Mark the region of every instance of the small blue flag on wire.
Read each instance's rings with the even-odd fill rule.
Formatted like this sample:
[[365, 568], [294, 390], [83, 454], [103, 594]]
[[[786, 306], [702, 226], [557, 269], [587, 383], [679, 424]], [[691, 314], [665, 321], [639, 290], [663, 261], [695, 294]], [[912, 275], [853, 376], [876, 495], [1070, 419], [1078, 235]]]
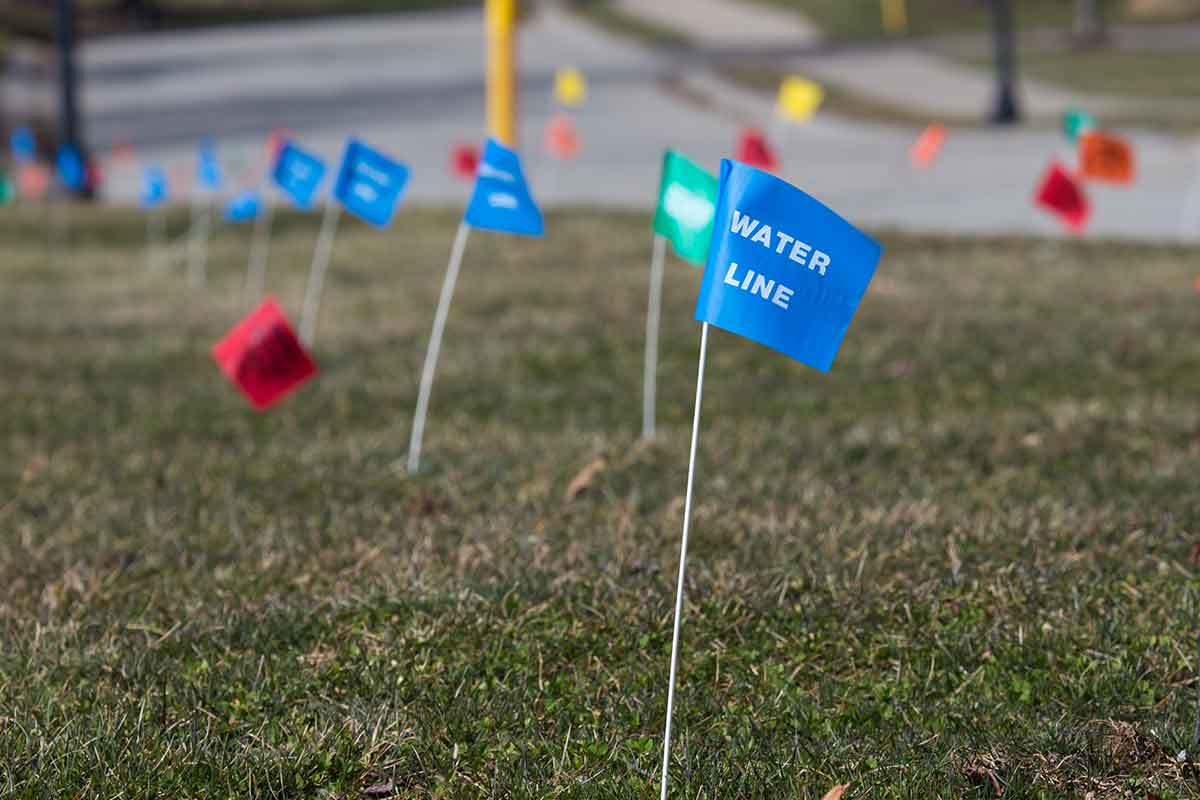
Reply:
[[142, 186], [139, 199], [142, 209], [153, 209], [165, 203], [168, 198], [168, 181], [166, 173], [160, 165], [151, 165], [146, 167], [143, 173]]
[[713, 238], [695, 313], [696, 319], [754, 340], [818, 370], [828, 371], [881, 258], [881, 247], [823, 204], [779, 178], [744, 164], [722, 160]]
[[258, 191], [253, 189], [240, 192], [229, 200], [224, 210], [224, 216], [227, 221], [233, 223], [252, 221], [258, 216], [260, 209], [260, 195]]
[[196, 168], [196, 183], [198, 188], [213, 191], [219, 190], [223, 182], [223, 171], [216, 150], [215, 144], [210, 140], [204, 140], [199, 146]]
[[58, 174], [63, 184], [74, 191], [84, 188], [86, 177], [86, 168], [78, 150], [70, 144], [63, 144], [58, 150], [56, 160]]
[[10, 147], [12, 159], [15, 163], [22, 164], [31, 162], [36, 159], [36, 141], [32, 130], [25, 125], [12, 130], [10, 137]]
[[272, 179], [282, 192], [287, 195], [298, 208], [309, 209], [313, 206], [317, 192], [326, 172], [326, 166], [322, 160], [289, 141], [281, 149], [272, 173]]
[[377, 227], [386, 227], [392, 219], [408, 180], [409, 170], [405, 165], [393, 160], [355, 139], [351, 139], [347, 145], [334, 189], [334, 196], [349, 211]]
[[473, 194], [465, 214], [465, 220], [470, 227], [528, 236], [544, 236], [544, 225], [541, 212], [533, 198], [523, 174], [519, 156], [493, 139], [488, 139], [478, 165], [476, 181]]

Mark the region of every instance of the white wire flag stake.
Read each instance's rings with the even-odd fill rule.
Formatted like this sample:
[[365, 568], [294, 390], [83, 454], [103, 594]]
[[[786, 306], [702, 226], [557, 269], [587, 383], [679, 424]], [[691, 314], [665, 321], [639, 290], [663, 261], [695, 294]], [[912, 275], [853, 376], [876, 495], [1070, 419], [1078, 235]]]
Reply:
[[190, 284], [197, 289], [203, 287], [207, 281], [207, 271], [208, 249], [212, 218], [212, 199], [205, 192], [203, 198], [198, 191], [193, 197], [192, 208], [192, 221], [188, 245], [188, 274]]
[[146, 266], [148, 272], [157, 273], [165, 271], [169, 266], [169, 256], [166, 226], [166, 212], [164, 207], [160, 206], [150, 210], [147, 215], [147, 259]]
[[474, 190], [454, 239], [420, 379], [417, 402], [411, 431], [407, 467], [409, 475], [419, 472], [425, 422], [444, 330], [470, 231], [475, 228], [519, 235], [540, 237], [545, 234], [542, 216], [526, 184], [519, 157], [516, 153], [493, 139], [488, 139], [479, 162]]
[[654, 437], [656, 430], [656, 391], [659, 335], [660, 327], [662, 289], [667, 241], [662, 235], [655, 234], [654, 238], [650, 277], [644, 366], [643, 417], [642, 437], [648, 439]]
[[668, 791], [670, 749], [680, 634], [684, 596], [687, 551], [692, 505], [696, 455], [697, 451], [709, 328], [708, 322], [703, 322], [702, 327], [693, 422], [688, 471], [675, 605], [669, 680], [664, 737], [660, 800], [666, 800]]
[[311, 348], [315, 338], [325, 276], [331, 259], [333, 245], [340, 213], [340, 204], [331, 198], [327, 201], [308, 279], [299, 327], [300, 338], [304, 345]]
[[463, 220], [456, 234], [440, 294], [430, 339], [424, 361], [420, 381], [418, 397], [410, 439], [407, 467], [410, 474], [414, 474], [419, 470], [421, 450], [426, 417], [446, 322], [471, 227]]
[[672, 731], [700, 421], [710, 325], [744, 336], [823, 372], [830, 370], [845, 333], [872, 277], [881, 254], [880, 246], [815, 199], [782, 180], [746, 165], [725, 160], [721, 165], [711, 241], [695, 313], [702, 326], [675, 604], [663, 744], [660, 800], [668, 799]]
[[255, 220], [248, 260], [244, 291], [244, 298], [248, 305], [256, 304], [265, 292], [265, 279], [269, 258], [270, 240], [274, 211], [274, 206], [269, 191], [264, 191], [262, 207]]

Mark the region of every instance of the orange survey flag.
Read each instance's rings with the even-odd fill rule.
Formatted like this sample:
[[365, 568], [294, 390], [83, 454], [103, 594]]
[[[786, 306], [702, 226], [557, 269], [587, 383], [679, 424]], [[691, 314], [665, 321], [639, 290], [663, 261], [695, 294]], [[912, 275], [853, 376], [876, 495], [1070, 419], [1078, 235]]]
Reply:
[[565, 112], [559, 112], [552, 117], [548, 123], [544, 132], [544, 146], [551, 155], [561, 160], [571, 160], [579, 154], [582, 144], [571, 115]]
[[1127, 140], [1110, 133], [1091, 131], [1079, 135], [1079, 151], [1080, 173], [1083, 178], [1123, 185], [1131, 184], [1134, 180], [1136, 171], [1133, 149]]
[[923, 168], [929, 167], [941, 152], [947, 136], [945, 125], [939, 122], [934, 122], [925, 129], [914, 143], [910, 149], [910, 160], [914, 167]]

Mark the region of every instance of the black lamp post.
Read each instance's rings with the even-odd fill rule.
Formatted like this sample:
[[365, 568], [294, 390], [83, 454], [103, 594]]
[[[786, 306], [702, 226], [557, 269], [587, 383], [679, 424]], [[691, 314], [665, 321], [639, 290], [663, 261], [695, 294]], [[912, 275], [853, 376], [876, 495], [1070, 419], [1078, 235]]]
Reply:
[[994, 58], [997, 86], [995, 104], [990, 120], [995, 124], [1014, 124], [1020, 121], [1021, 116], [1016, 96], [1016, 53], [1014, 34], [1013, 14], [1011, 0], [991, 0], [993, 19]]

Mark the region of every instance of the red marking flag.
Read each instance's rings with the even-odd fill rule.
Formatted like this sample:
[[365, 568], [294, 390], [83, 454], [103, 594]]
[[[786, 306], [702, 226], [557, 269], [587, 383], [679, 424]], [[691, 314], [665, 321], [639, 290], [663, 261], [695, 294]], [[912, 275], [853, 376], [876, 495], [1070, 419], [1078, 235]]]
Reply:
[[780, 165], [778, 158], [763, 132], [757, 129], [743, 129], [739, 134], [735, 156], [736, 160], [753, 167], [770, 172], [776, 171]]
[[479, 147], [472, 144], [458, 144], [452, 149], [450, 166], [451, 172], [455, 177], [464, 180], [474, 180], [478, 166], [480, 155]]
[[919, 168], [928, 168], [936, 159], [940, 153], [947, 137], [946, 126], [938, 121], [929, 125], [921, 134], [910, 149], [910, 160], [913, 166]]
[[257, 411], [265, 410], [316, 375], [317, 366], [301, 344], [273, 298], [268, 297], [258, 308], [236, 325], [213, 347], [212, 354], [227, 378], [239, 388]]
[[1080, 134], [1078, 139], [1080, 168], [1081, 176], [1087, 179], [1123, 185], [1131, 184], [1134, 180], [1136, 171], [1133, 149], [1127, 140], [1109, 133], [1091, 131]]
[[28, 162], [17, 165], [17, 183], [19, 195], [24, 198], [32, 200], [39, 200], [45, 195], [49, 184], [49, 173], [46, 167], [35, 162]]
[[1054, 161], [1042, 177], [1034, 201], [1040, 206], [1058, 217], [1070, 232], [1080, 234], [1085, 230], [1091, 215], [1091, 205], [1080, 183], [1060, 164]]

